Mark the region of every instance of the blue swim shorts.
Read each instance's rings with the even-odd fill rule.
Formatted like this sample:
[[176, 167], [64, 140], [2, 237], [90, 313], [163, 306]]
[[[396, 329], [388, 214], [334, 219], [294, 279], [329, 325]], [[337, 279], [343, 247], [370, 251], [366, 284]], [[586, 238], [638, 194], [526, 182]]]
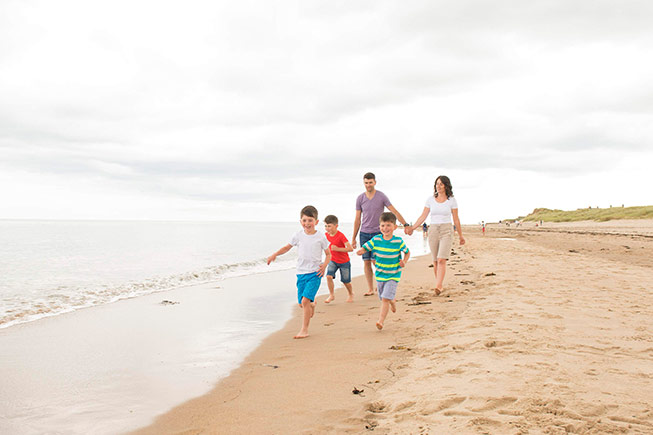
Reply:
[[[360, 247], [364, 247], [362, 246], [375, 236], [382, 233], [379, 232], [371, 233], [360, 232], [359, 239], [360, 243]], [[371, 251], [366, 251], [362, 256], [363, 261], [364, 260], [372, 260], [375, 258], [374, 255]]]
[[338, 268], [340, 271], [341, 282], [346, 284], [351, 282], [351, 262], [341, 263], [336, 263], [331, 260], [328, 265], [326, 275], [335, 278]]
[[297, 290], [298, 302], [301, 306], [303, 296], [313, 302], [321, 283], [321, 278], [316, 272], [312, 272], [314, 273], [300, 274], [297, 275]]
[[389, 280], [387, 281], [377, 281], [377, 285], [379, 300], [383, 299], [394, 300], [396, 297], [396, 293], [398, 285], [398, 282], [393, 280]]

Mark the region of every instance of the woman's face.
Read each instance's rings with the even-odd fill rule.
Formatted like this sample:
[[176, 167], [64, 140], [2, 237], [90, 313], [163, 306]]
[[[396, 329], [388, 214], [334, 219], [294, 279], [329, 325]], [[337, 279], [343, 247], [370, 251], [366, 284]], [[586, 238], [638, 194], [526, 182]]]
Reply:
[[438, 178], [436, 182], [436, 189], [439, 194], [445, 194], [445, 185], [441, 182], [442, 181]]

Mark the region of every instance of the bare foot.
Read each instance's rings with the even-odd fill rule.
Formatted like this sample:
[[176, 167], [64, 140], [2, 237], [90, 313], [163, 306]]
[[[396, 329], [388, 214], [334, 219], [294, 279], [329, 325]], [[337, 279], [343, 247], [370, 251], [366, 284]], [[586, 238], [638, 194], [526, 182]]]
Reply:
[[369, 291], [365, 293], [364, 292], [364, 296], [372, 296], [376, 293], [372, 290], [370, 291]]
[[439, 288], [441, 289], [435, 288], [434, 291], [435, 292], [435, 296], [438, 296], [442, 293], [443, 289]]
[[292, 338], [297, 339], [301, 339], [306, 338], [310, 335], [306, 332], [307, 333], [303, 333], [301, 330], [300, 332]]
[[390, 308], [393, 313], [396, 313], [396, 304], [394, 300], [391, 300], [390, 303]]
[[346, 301], [347, 303], [351, 303], [355, 301], [354, 300], [353, 295], [350, 295]]
[[331, 295], [323, 302], [328, 303], [329, 303], [335, 299], [336, 298], [332, 295]]
[[380, 322], [376, 322], [376, 326], [378, 330], [382, 330], [383, 328], [383, 324]]

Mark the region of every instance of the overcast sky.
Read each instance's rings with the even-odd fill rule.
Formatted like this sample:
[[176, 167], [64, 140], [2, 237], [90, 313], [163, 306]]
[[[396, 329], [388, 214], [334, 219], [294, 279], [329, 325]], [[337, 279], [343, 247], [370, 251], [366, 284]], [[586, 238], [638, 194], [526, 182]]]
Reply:
[[378, 186], [410, 222], [418, 216], [438, 174], [451, 177], [462, 222], [494, 221], [526, 214], [536, 207], [571, 209], [590, 206], [653, 205], [653, 29], [653, 1], [498, 1], [187, 1], [60, 1], [0, 0], [0, 218], [179, 219], [295, 221], [302, 206], [313, 203], [323, 215], [336, 213], [342, 221], [353, 221], [356, 196], [363, 191], [362, 175], [369, 170], [377, 174]]

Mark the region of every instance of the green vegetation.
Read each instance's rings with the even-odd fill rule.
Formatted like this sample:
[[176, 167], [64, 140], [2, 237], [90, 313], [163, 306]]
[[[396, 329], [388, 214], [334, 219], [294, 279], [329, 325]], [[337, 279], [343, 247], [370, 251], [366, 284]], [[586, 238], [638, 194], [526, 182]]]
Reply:
[[[543, 208], [536, 208], [533, 212], [526, 216], [517, 218], [517, 220], [530, 221], [565, 222], [582, 221], [586, 220], [603, 221], [622, 219], [653, 219], [653, 206], [637, 206], [634, 207], [587, 208], [572, 211], [554, 210]], [[511, 219], [506, 221], [515, 221]]]

